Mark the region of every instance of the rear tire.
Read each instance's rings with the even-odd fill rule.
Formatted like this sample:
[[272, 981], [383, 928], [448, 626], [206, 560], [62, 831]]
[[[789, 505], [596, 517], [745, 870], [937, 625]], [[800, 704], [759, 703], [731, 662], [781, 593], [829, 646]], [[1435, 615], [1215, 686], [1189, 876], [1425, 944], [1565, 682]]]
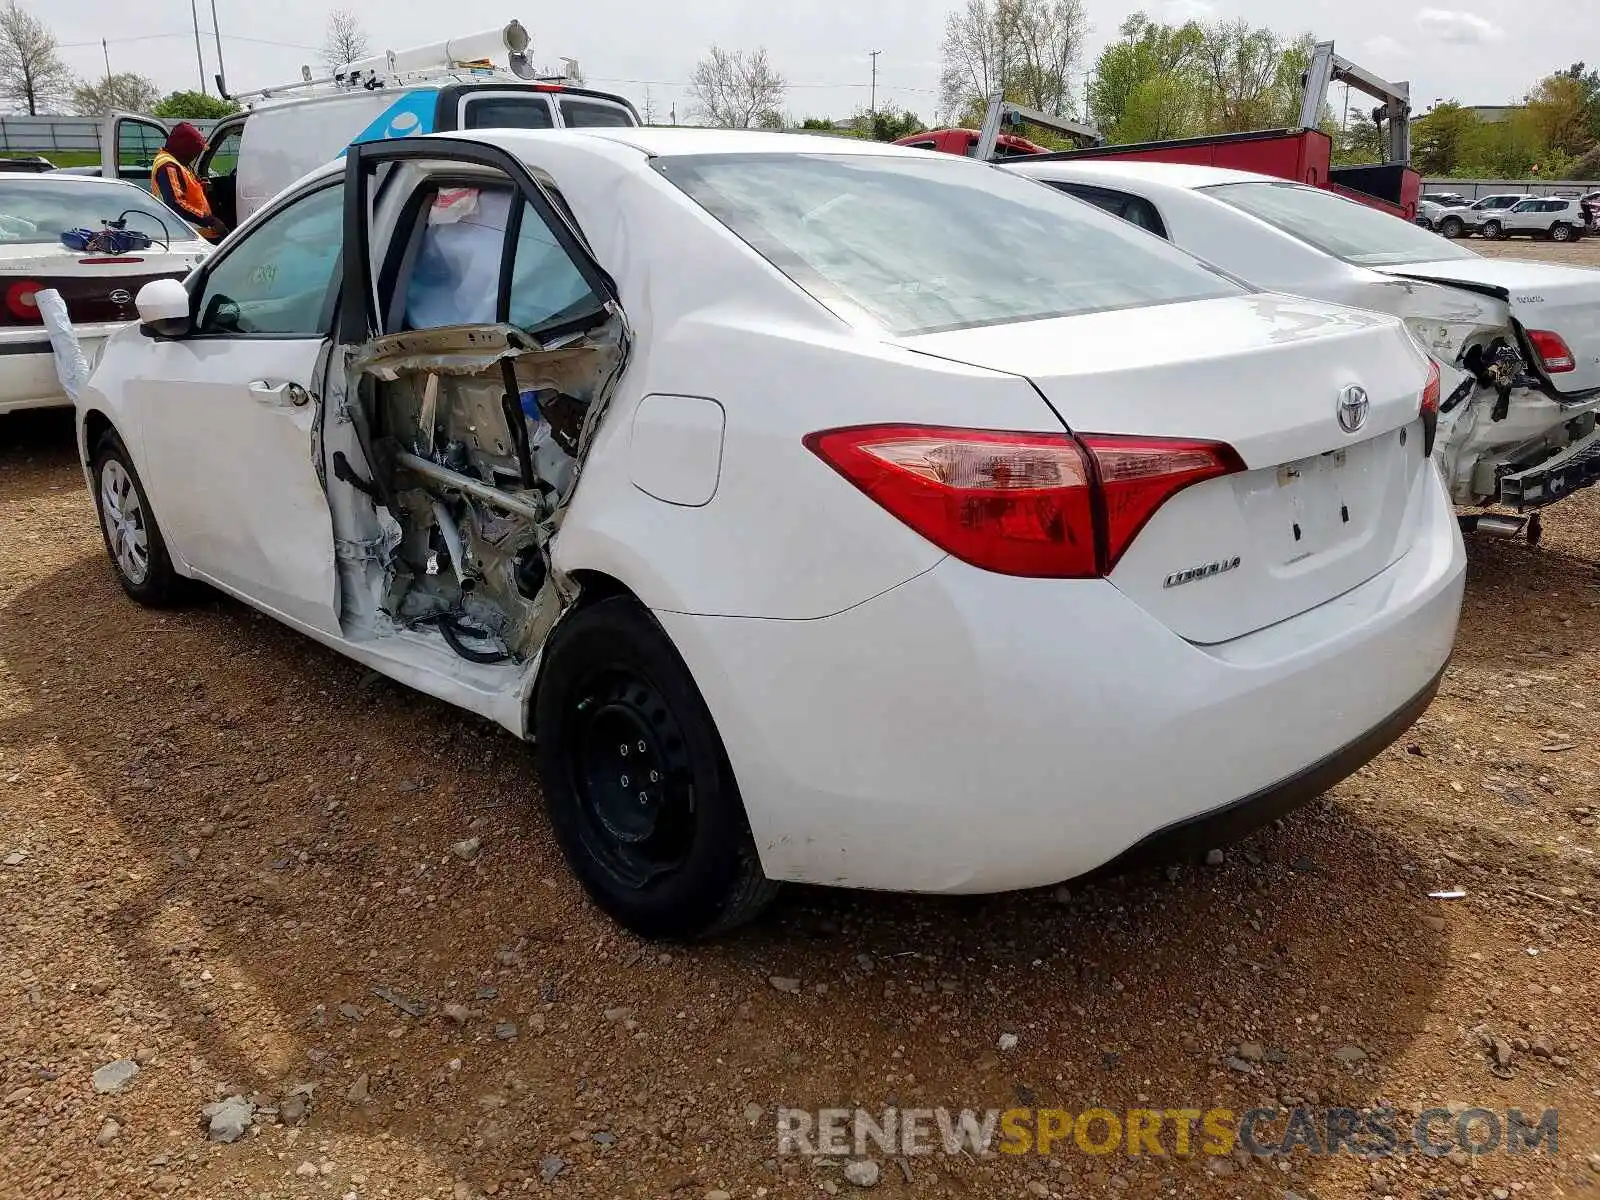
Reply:
[[533, 720], [545, 800], [554, 833], [571, 868], [596, 904], [622, 925], [644, 937], [687, 940], [721, 933], [754, 918], [778, 890], [762, 873], [740, 794], [717, 729], [687, 667], [653, 616], [631, 597], [605, 599], [561, 622], [550, 641], [539, 681]]
[[1464, 229], [1463, 222], [1459, 218], [1451, 216], [1441, 221], [1438, 226], [1438, 231], [1443, 237], [1453, 240], [1461, 237]]
[[1575, 228], [1566, 222], [1556, 222], [1549, 231], [1550, 240], [1560, 243], [1565, 243], [1574, 240]]
[[176, 572], [152, 509], [127, 450], [115, 432], [107, 431], [98, 442], [91, 463], [93, 493], [105, 547], [121, 586], [132, 599], [144, 606], [159, 608], [180, 604], [192, 594], [191, 583]]

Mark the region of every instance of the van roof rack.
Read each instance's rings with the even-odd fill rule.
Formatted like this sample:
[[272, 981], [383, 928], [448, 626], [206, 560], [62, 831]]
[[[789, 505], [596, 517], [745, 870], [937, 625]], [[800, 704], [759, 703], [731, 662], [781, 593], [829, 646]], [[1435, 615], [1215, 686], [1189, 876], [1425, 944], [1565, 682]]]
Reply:
[[[226, 98], [244, 103], [331, 88], [335, 90], [373, 89], [419, 83], [468, 71], [477, 74], [510, 75], [527, 82], [558, 82], [537, 76], [527, 53], [532, 39], [520, 22], [514, 19], [504, 26], [401, 51], [387, 51], [342, 65], [326, 76], [314, 76], [310, 66], [302, 66], [300, 80], [231, 95]], [[501, 67], [495, 59], [503, 54], [506, 66]]]

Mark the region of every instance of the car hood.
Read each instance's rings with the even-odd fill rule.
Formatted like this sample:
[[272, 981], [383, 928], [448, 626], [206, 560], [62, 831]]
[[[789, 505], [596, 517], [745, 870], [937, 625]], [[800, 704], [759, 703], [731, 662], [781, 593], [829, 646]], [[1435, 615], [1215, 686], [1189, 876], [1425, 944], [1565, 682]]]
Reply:
[[1551, 330], [1561, 335], [1574, 355], [1574, 370], [1549, 376], [1554, 388], [1566, 395], [1600, 388], [1600, 270], [1549, 263], [1478, 257], [1386, 266], [1375, 269], [1392, 276], [1461, 287], [1492, 295], [1506, 302], [1515, 321], [1527, 330]]

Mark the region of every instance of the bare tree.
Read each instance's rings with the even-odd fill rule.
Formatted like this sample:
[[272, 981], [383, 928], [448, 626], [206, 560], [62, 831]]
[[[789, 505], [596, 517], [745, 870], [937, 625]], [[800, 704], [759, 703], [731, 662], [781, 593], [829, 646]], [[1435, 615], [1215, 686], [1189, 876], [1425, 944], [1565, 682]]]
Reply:
[[1203, 26], [1198, 56], [1199, 65], [1208, 86], [1207, 125], [1212, 132], [1231, 132], [1267, 127], [1276, 105], [1274, 91], [1279, 79], [1283, 45], [1270, 28], [1255, 28], [1242, 19]]
[[100, 79], [80, 81], [72, 90], [72, 106], [75, 113], [88, 116], [103, 116], [115, 111], [146, 113], [151, 111], [162, 98], [157, 85], [147, 77], [130, 72], [108, 75]]
[[1083, 45], [1090, 29], [1083, 0], [966, 0], [964, 7], [948, 13], [942, 47], [941, 108], [952, 120], [977, 120], [988, 99], [998, 92], [1008, 99], [1057, 115], [1074, 115], [1076, 108], [1074, 80], [1081, 63]]
[[6, 7], [0, 10], [0, 100], [26, 110], [30, 115], [59, 106], [66, 100], [76, 81], [60, 57], [57, 40], [46, 25], [18, 6], [15, 0], [8, 0]]
[[727, 51], [713, 44], [707, 56], [698, 63], [690, 76], [689, 89], [694, 101], [694, 115], [706, 124], [720, 127], [746, 129], [757, 126], [770, 127], [774, 120], [781, 122], [781, 106], [787, 90], [786, 80], [771, 64], [764, 46], [753, 52]]
[[329, 13], [322, 52], [323, 63], [332, 71], [369, 55], [371, 44], [369, 36], [353, 12], [348, 9], [336, 9]]
[[1005, 91], [1021, 57], [1017, 34], [1018, 0], [967, 0], [963, 8], [948, 13], [941, 50], [940, 109], [952, 121], [974, 118], [992, 94]]

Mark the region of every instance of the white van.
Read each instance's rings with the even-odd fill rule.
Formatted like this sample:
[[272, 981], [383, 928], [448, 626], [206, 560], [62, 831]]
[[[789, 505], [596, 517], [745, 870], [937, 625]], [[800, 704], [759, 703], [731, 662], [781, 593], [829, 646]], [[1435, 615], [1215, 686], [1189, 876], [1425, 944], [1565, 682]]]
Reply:
[[[515, 20], [504, 28], [405, 52], [390, 52], [348, 65], [324, 80], [307, 77], [299, 82], [234, 97], [252, 107], [216, 123], [196, 167], [216, 214], [233, 229], [280, 191], [315, 168], [339, 156], [349, 144], [459, 129], [636, 126], [642, 123], [633, 105], [621, 96], [555, 82], [527, 78], [526, 34]], [[122, 178], [149, 188], [153, 158], [166, 140], [171, 122], [120, 112], [110, 117], [102, 141], [101, 176]], [[494, 65], [489, 54], [504, 49], [511, 69]]]

